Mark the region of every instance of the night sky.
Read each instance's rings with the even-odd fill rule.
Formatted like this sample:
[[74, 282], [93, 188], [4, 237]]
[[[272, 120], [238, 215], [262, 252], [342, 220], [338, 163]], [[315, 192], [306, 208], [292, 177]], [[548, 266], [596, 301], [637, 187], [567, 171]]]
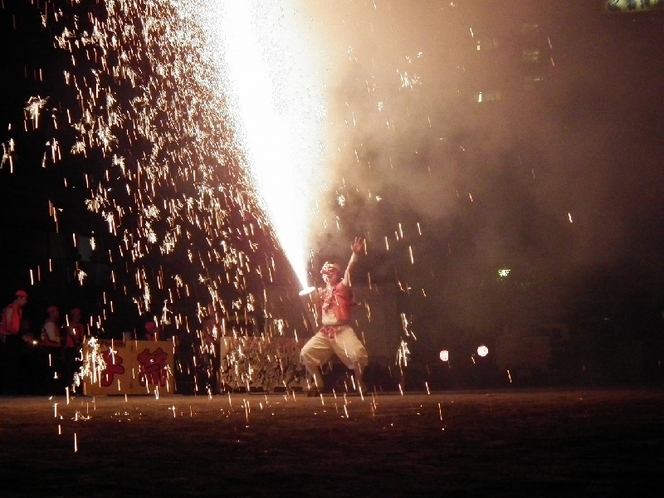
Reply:
[[[325, 75], [327, 103], [327, 159], [329, 183], [320, 203], [327, 226], [313, 230], [311, 276], [325, 259], [345, 259], [352, 236], [367, 236], [368, 254], [359, 267], [358, 285], [370, 280], [398, 290], [400, 310], [411, 317], [425, 347], [445, 335], [493, 334], [522, 324], [564, 322], [594, 330], [608, 322], [640, 339], [658, 333], [664, 308], [663, 221], [664, 102], [660, 80], [664, 72], [664, 11], [609, 13], [600, 1], [383, 1], [306, 2], [296, 6], [307, 28]], [[0, 5], [1, 54], [0, 140], [5, 148], [14, 138], [13, 173], [6, 158], [0, 171], [0, 245], [3, 262], [1, 292], [7, 302], [17, 287], [26, 287], [35, 295], [34, 316], [50, 299], [67, 308], [83, 300], [90, 314], [99, 312], [102, 292], [116, 293], [120, 309], [132, 310], [132, 286], [127, 293], [107, 282], [113, 265], [102, 252], [86, 262], [89, 277], [83, 287], [71, 276], [82, 254], [71, 246], [72, 232], [89, 237], [94, 231], [100, 248], [114, 250], [119, 238], [100, 235], [105, 222], [84, 207], [89, 194], [83, 174], [104, 185], [109, 158], [92, 148], [87, 157], [69, 155], [75, 132], [48, 124], [24, 131], [24, 109], [31, 96], [49, 97], [47, 107], [76, 110], [76, 93], [63, 81], [62, 70], [71, 66], [71, 55], [54, 47], [53, 40], [78, 12], [85, 23], [86, 8], [102, 20], [103, 8], [89, 1], [74, 9], [63, 2], [22, 2], [6, 0]], [[270, 234], [257, 218], [256, 250], [239, 231], [228, 242], [263, 267], [261, 279], [246, 271], [246, 288], [238, 290], [231, 277], [220, 293], [227, 302], [261, 292], [262, 285], [298, 286]], [[148, 268], [149, 280], [184, 264], [178, 253], [162, 261], [155, 250], [137, 265], [124, 263], [128, 276], [138, 267]], [[225, 171], [214, 180], [242, 191], [242, 182], [232, 168], [231, 149], [223, 149]], [[170, 166], [175, 182], [158, 190], [154, 198], [176, 198], [185, 162]], [[57, 135], [65, 157], [42, 167], [45, 144]], [[117, 148], [136, 161], [150, 144], [121, 140]], [[148, 60], [136, 57], [144, 81], [165, 82]], [[121, 102], [130, 102], [139, 91], [123, 83], [112, 88]], [[183, 314], [209, 298], [202, 289], [195, 299], [181, 298]], [[187, 148], [187, 137], [177, 130], [178, 143], [162, 146], [162, 151]], [[44, 280], [31, 288], [28, 271], [40, 265]], [[188, 247], [196, 247], [206, 236], [192, 225]], [[249, 221], [231, 215], [227, 223], [241, 232]], [[266, 281], [266, 260], [275, 257], [274, 282]], [[58, 237], [48, 201], [61, 210]], [[161, 313], [160, 294], [145, 315]], [[236, 198], [224, 197], [230, 212], [238, 213]], [[64, 20], [53, 15], [53, 5], [63, 5]], [[49, 256], [59, 263], [46, 277]], [[227, 136], [232, 130], [215, 130], [208, 136]], [[77, 66], [83, 82], [90, 69]], [[162, 94], [178, 100], [177, 88]], [[39, 20], [50, 9], [46, 28]], [[220, 264], [208, 271], [229, 271]], [[136, 48], [137, 55], [154, 49]], [[177, 108], [193, 105], [184, 99]]]

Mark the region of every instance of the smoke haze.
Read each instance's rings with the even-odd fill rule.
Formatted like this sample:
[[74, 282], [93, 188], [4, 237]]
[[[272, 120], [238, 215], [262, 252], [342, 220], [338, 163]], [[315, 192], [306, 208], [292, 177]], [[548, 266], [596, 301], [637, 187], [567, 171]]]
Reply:
[[[643, 292], [661, 246], [657, 236], [662, 215], [658, 200], [661, 190], [661, 97], [656, 81], [663, 68], [661, 20], [635, 22], [603, 12], [600, 2], [433, 2], [343, 1], [307, 3], [301, 8], [320, 34], [320, 54], [325, 56], [329, 130], [326, 158], [333, 168], [323, 209], [327, 230], [321, 229], [317, 242], [322, 260], [347, 251], [347, 238], [360, 233], [368, 236], [372, 275], [406, 282], [414, 295], [427, 294], [421, 306], [441, 310], [446, 322], [462, 327], [504, 327], [506, 302], [491, 289], [498, 284], [547, 291], [535, 313], [543, 321], [560, 319], [600, 292], [611, 294]], [[497, 270], [511, 268], [512, 284], [497, 282]], [[537, 64], [523, 62], [533, 48], [539, 52]]]

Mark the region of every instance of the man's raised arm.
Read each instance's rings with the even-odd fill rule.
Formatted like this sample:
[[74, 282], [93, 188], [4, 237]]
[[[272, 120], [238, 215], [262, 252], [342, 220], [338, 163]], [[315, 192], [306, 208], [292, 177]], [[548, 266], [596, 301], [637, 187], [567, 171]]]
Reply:
[[351, 282], [350, 273], [352, 268], [359, 258], [359, 254], [364, 251], [365, 245], [364, 239], [361, 237], [356, 237], [351, 246], [352, 254], [349, 261], [346, 269], [344, 275], [342, 282], [344, 286], [350, 286]]

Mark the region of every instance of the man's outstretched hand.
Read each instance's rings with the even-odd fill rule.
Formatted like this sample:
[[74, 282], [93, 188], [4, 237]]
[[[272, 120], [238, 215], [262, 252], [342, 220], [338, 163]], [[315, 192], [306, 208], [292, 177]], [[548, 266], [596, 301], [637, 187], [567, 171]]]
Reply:
[[351, 245], [351, 249], [354, 255], [355, 254], [359, 254], [363, 252], [364, 252], [365, 246], [365, 242], [363, 238], [361, 237], [356, 237]]

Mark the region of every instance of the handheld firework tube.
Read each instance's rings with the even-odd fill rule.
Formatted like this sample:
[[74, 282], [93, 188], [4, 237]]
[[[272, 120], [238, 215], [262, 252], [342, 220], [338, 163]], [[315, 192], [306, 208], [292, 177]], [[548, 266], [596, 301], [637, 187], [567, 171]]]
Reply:
[[305, 296], [310, 294], [316, 290], [317, 289], [313, 286], [309, 286], [299, 291], [299, 296]]

